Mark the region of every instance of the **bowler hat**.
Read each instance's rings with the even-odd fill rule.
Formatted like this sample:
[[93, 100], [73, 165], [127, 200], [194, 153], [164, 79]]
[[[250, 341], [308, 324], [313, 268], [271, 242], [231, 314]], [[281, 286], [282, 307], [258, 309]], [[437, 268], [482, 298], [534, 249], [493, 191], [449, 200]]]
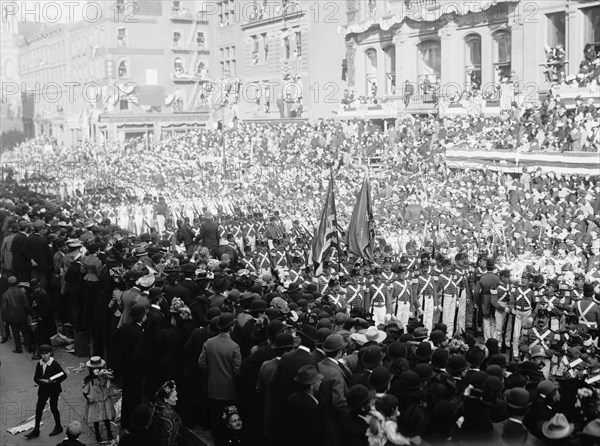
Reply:
[[147, 312], [145, 305], [141, 304], [135, 304], [131, 309], [129, 314], [132, 320], [135, 321], [142, 319], [146, 314]]
[[430, 335], [430, 341], [435, 345], [446, 340], [446, 335], [440, 330], [433, 330]]
[[309, 341], [316, 342], [317, 338], [317, 329], [313, 326], [308, 324], [304, 324], [301, 329], [297, 332], [300, 337], [304, 339]]
[[259, 313], [264, 312], [268, 309], [268, 305], [267, 302], [261, 299], [257, 299], [252, 302], [251, 307], [251, 313], [254, 315], [261, 314]]
[[429, 361], [431, 357], [432, 352], [432, 348], [431, 343], [430, 343], [426, 341], [422, 341], [417, 347], [415, 354], [415, 358], [420, 361]]
[[467, 361], [464, 356], [460, 355], [455, 355], [449, 359], [446, 369], [449, 374], [455, 375], [467, 369], [468, 365]]
[[163, 292], [162, 288], [156, 287], [154, 287], [149, 290], [149, 298], [148, 296], [149, 301], [153, 302], [157, 301], [160, 297], [164, 296], [164, 292]]
[[273, 348], [275, 350], [281, 350], [291, 348], [295, 346], [293, 337], [291, 333], [283, 332], [276, 335]]
[[[397, 387], [396, 391], [402, 393], [408, 393], [420, 390], [420, 377], [416, 372], [412, 371], [406, 371], [399, 375], [397, 382]], [[396, 387], [396, 385], [393, 386]]]
[[362, 354], [363, 355], [359, 355], [361, 362], [365, 368], [370, 369], [374, 368], [380, 363], [383, 358], [382, 350], [377, 346], [373, 345], [366, 348]]
[[521, 387], [516, 387], [511, 389], [506, 392], [506, 401], [508, 406], [512, 408], [519, 409], [523, 409], [528, 408], [530, 404], [529, 400], [530, 396], [529, 392], [525, 389]]
[[318, 346], [322, 346], [325, 341], [332, 333], [330, 329], [325, 327], [324, 327], [317, 329], [317, 339], [315, 343]]
[[310, 385], [318, 381], [323, 379], [325, 377], [319, 373], [314, 365], [309, 364], [301, 367], [298, 372], [294, 380], [299, 383], [305, 385]]
[[477, 346], [473, 346], [466, 354], [466, 359], [472, 367], [477, 368], [480, 366], [485, 359], [485, 351], [481, 348]]
[[212, 319], [221, 315], [221, 309], [218, 307], [210, 307], [205, 314], [204, 317], [205, 322], [209, 323]]
[[346, 346], [346, 342], [344, 341], [343, 337], [338, 334], [331, 334], [324, 341], [322, 349], [326, 352], [333, 352], [338, 351], [342, 349]]
[[390, 383], [393, 377], [388, 368], [381, 366], [375, 368], [369, 376], [368, 381], [369, 387], [373, 389], [377, 392], [381, 392], [385, 391], [387, 387]]
[[417, 364], [414, 369], [414, 371], [418, 374], [421, 381], [426, 381], [431, 379], [434, 377], [434, 373], [432, 368], [430, 364], [422, 363], [421, 364]]
[[447, 350], [440, 348], [434, 350], [431, 356], [431, 365], [436, 369], [445, 369], [448, 363], [449, 353]]
[[234, 317], [233, 313], [227, 312], [226, 313], [222, 313], [219, 317], [217, 325], [218, 330], [223, 330], [227, 329], [233, 325], [235, 321], [235, 317]]

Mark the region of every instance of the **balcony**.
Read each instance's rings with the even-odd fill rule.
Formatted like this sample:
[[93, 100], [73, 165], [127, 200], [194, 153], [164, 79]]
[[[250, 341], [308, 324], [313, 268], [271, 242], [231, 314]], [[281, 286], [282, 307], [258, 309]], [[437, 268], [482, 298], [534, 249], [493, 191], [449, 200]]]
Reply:
[[171, 47], [171, 51], [181, 53], [188, 53], [197, 51], [203, 53], [208, 53], [209, 51], [206, 45], [190, 44], [178, 42], [172, 42]]
[[170, 79], [175, 83], [193, 83], [201, 81], [207, 81], [209, 80], [207, 75], [202, 75], [198, 73], [170, 73]]

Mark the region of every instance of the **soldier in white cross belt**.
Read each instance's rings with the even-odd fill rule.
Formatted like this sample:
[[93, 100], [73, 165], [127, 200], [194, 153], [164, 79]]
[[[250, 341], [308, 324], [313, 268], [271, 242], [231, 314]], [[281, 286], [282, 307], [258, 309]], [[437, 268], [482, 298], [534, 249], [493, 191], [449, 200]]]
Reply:
[[414, 311], [415, 306], [412, 299], [411, 283], [407, 276], [409, 275], [406, 266], [401, 265], [398, 270], [398, 273], [392, 285], [391, 296], [388, 302], [387, 311], [388, 315], [394, 315], [401, 323], [403, 327], [407, 327], [411, 311]]
[[507, 269], [500, 271], [498, 275], [501, 281], [501, 282], [496, 289], [496, 293], [492, 295], [491, 303], [495, 310], [496, 329], [495, 336], [501, 346], [504, 337], [504, 345], [510, 345], [510, 341], [512, 333], [512, 325], [507, 323], [506, 319], [510, 317], [510, 301], [512, 289], [510, 282], [511, 271]]
[[[590, 283], [585, 283], [583, 289], [583, 299], [574, 304], [574, 312], [578, 317], [580, 326], [583, 325], [590, 329], [596, 330], [600, 325], [600, 307], [594, 297], [594, 286]], [[598, 340], [596, 336], [593, 343], [597, 346]]]
[[456, 313], [457, 315], [458, 304], [457, 297], [459, 289], [460, 277], [454, 274], [454, 272], [451, 268], [451, 263], [450, 259], [442, 259], [442, 270], [438, 277], [438, 288], [437, 292], [438, 296], [441, 296], [442, 314], [442, 323], [446, 325], [448, 338], [452, 338], [454, 333]]
[[368, 288], [370, 313], [372, 313], [376, 328], [381, 324], [385, 325], [386, 308], [386, 304], [388, 300], [388, 290], [385, 282], [381, 280], [381, 271], [373, 267], [372, 273], [373, 277], [373, 281]]
[[510, 307], [515, 316], [514, 321], [512, 347], [513, 357], [518, 359], [519, 351], [519, 343], [521, 335], [521, 330], [524, 323], [532, 314], [535, 304], [533, 291], [530, 287], [530, 274], [527, 272], [523, 272], [521, 279], [521, 284], [515, 288], [511, 296]]
[[422, 260], [420, 264], [420, 272], [412, 279], [413, 301], [415, 302], [418, 312], [423, 315], [423, 323], [429, 332], [432, 332], [434, 311], [440, 311], [441, 309], [438, 302], [437, 291], [437, 286], [433, 276], [429, 275], [428, 270], [430, 265], [428, 260]]

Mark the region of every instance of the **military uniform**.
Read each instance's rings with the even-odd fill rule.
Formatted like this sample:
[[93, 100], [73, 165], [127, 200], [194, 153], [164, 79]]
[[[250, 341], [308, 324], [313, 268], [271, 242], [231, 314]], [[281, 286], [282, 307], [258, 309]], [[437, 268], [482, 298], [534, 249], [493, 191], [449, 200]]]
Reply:
[[413, 277], [412, 282], [413, 295], [417, 308], [421, 310], [423, 314], [423, 323], [430, 333], [432, 331], [433, 325], [434, 312], [438, 310], [437, 284], [435, 282], [434, 277], [429, 275], [423, 267], [428, 268], [430, 264], [427, 262], [421, 262], [422, 269], [421, 272]]
[[[513, 290], [510, 303], [511, 309], [515, 316], [513, 331], [512, 349], [514, 357], [518, 357], [519, 351], [519, 343], [521, 334], [521, 330], [524, 323], [532, 314], [535, 304], [533, 290], [528, 285], [520, 285]], [[524, 273], [523, 278], [529, 280], [529, 275]]]
[[457, 297], [458, 295], [461, 278], [448, 268], [439, 274], [438, 283], [438, 296], [441, 296], [442, 316], [442, 323], [446, 325], [447, 329], [447, 337], [452, 338], [455, 331], [455, 322], [458, 305]]
[[412, 298], [411, 281], [406, 276], [407, 271], [403, 269], [399, 275], [393, 282], [387, 310], [388, 314], [392, 314], [402, 323], [403, 327], [407, 327], [411, 313], [414, 309], [415, 306]]

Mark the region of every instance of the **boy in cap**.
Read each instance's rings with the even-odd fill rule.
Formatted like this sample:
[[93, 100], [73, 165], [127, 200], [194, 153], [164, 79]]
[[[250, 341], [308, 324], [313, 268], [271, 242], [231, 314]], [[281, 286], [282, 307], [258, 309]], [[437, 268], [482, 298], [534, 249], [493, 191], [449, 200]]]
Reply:
[[39, 347], [41, 359], [36, 366], [34, 380], [38, 386], [38, 398], [36, 406], [35, 421], [35, 427], [29, 434], [24, 435], [28, 439], [39, 437], [40, 433], [40, 427], [42, 415], [47, 401], [50, 400], [50, 408], [54, 417], [55, 427], [49, 435], [54, 436], [60, 434], [63, 430], [60, 419], [60, 413], [58, 409], [58, 398], [62, 390], [61, 384], [67, 377], [65, 372], [57, 361], [52, 358], [52, 349], [48, 344], [44, 344]]
[[81, 425], [79, 421], [72, 421], [67, 428], [67, 438], [56, 446], [82, 446], [85, 444], [77, 440], [81, 434], [82, 430]]

